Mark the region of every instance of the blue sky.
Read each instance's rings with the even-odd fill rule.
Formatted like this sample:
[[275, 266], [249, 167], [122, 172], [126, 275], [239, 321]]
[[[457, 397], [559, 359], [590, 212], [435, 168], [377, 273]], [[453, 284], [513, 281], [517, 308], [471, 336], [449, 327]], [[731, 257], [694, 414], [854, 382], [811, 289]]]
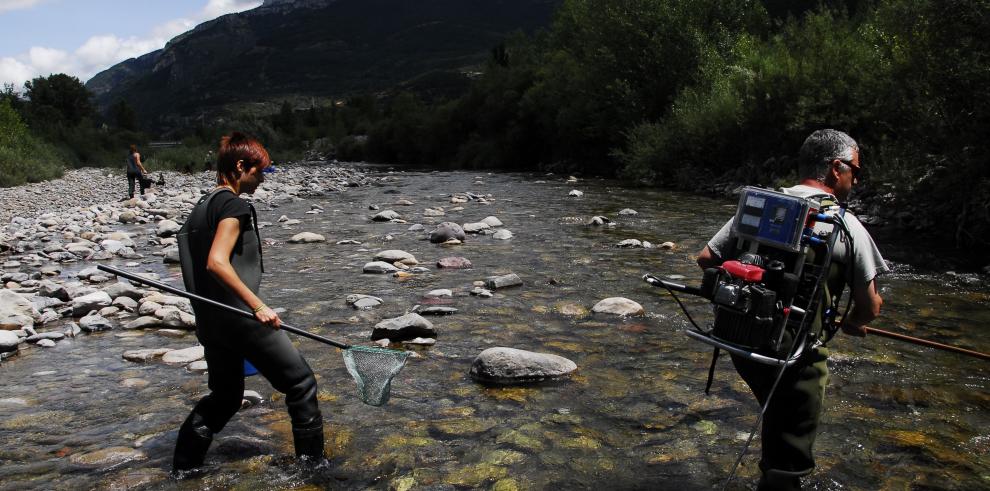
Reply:
[[60, 72], [79, 77], [84, 82], [97, 73], [121, 61], [161, 48], [168, 40], [200, 23], [224, 14], [253, 8], [261, 4], [260, 0], [0, 0], [0, 84], [13, 83], [18, 90], [31, 78]]

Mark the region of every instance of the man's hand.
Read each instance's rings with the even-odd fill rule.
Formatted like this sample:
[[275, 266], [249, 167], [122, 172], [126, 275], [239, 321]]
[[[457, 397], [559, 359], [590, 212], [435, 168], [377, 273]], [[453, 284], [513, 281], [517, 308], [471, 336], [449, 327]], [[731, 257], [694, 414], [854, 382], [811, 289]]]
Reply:
[[858, 337], [865, 337], [867, 333], [866, 327], [862, 325], [856, 325], [849, 323], [842, 323], [840, 326], [842, 331], [846, 334]]

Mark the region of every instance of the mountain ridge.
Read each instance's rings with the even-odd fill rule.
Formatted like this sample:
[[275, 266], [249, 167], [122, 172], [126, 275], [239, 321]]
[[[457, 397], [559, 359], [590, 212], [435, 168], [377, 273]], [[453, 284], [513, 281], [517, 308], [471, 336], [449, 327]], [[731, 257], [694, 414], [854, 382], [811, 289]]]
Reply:
[[433, 72], [460, 72], [484, 62], [492, 49], [514, 31], [530, 32], [548, 25], [559, 0], [423, 0], [414, 4], [403, 0], [268, 0], [262, 5], [249, 11], [225, 15], [203, 23], [169, 41], [164, 48], [118, 64], [94, 76], [86, 84], [102, 109], [122, 100], [133, 106], [144, 121], [166, 126], [194, 113], [215, 112], [230, 103], [269, 102], [288, 97], [342, 97], [354, 93], [386, 90]]

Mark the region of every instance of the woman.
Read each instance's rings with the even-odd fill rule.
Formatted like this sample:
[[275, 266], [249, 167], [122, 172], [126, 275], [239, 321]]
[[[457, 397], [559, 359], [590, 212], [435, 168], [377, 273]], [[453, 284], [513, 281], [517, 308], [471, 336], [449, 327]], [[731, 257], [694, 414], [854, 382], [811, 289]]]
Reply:
[[244, 387], [244, 360], [248, 361], [279, 391], [285, 393], [292, 426], [296, 454], [321, 461], [324, 454], [323, 423], [317, 400], [317, 386], [313, 372], [283, 331], [279, 330], [281, 319], [257, 295], [263, 268], [260, 237], [254, 207], [238, 196], [243, 193], [252, 194], [264, 180], [264, 171], [270, 164], [269, 154], [257, 140], [236, 132], [221, 139], [217, 163], [217, 187], [200, 201], [191, 213], [180, 235], [183, 277], [187, 290], [220, 302], [254, 312], [255, 319], [243, 318], [197, 302], [192, 302], [197, 320], [197, 336], [205, 349], [210, 393], [198, 402], [179, 430], [172, 468], [180, 472], [201, 466], [214, 434], [220, 431], [241, 406]]
[[129, 198], [134, 198], [135, 180], [139, 182], [140, 194], [144, 195], [145, 186], [141, 185], [144, 176], [147, 172], [142, 162], [140, 153], [138, 153], [136, 145], [131, 144], [129, 148], [129, 153], [127, 159], [127, 170], [128, 190]]

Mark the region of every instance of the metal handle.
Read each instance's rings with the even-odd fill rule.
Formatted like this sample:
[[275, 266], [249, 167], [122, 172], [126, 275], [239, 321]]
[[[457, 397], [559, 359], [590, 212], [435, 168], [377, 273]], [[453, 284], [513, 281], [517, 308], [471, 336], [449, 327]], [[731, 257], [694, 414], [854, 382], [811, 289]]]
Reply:
[[[101, 264], [96, 267], [103, 271], [143, 284], [193, 300], [204, 303], [231, 313], [254, 319], [255, 315], [250, 312], [173, 287], [129, 272]], [[343, 349], [351, 349], [349, 345], [282, 323], [280, 328], [292, 333], [317, 341]]]
[[700, 288], [688, 286], [663, 280], [650, 274], [645, 274], [642, 279], [646, 282], [657, 287], [664, 287], [668, 289], [693, 295], [702, 297]]

